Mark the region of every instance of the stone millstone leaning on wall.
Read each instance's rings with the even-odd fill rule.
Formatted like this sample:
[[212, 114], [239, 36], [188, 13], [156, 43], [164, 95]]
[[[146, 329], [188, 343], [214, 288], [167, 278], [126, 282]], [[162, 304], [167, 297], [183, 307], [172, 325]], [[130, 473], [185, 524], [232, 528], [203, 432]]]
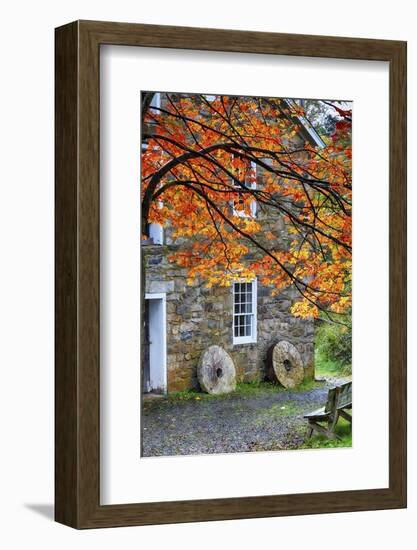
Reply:
[[197, 368], [197, 375], [200, 386], [202, 390], [208, 393], [217, 395], [222, 394], [229, 393], [235, 390], [236, 386], [236, 373], [233, 361], [229, 354], [220, 346], [214, 345], [208, 348], [201, 356]]
[[304, 379], [304, 366], [301, 356], [296, 347], [287, 341], [281, 341], [270, 348], [268, 355], [268, 372], [267, 370], [268, 377], [271, 381], [278, 382], [286, 388], [292, 388], [296, 387], [302, 383]]

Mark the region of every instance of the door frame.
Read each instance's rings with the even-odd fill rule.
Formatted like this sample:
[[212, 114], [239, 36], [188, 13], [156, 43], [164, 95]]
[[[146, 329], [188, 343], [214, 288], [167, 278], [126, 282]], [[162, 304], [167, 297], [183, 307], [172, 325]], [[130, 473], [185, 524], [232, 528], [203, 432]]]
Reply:
[[[168, 393], [168, 386], [167, 363], [167, 323], [166, 300], [166, 293], [145, 293], [145, 300], [162, 300], [162, 340], [161, 338], [162, 349], [163, 378], [164, 382], [163, 393], [166, 394]], [[148, 368], [151, 370], [151, 363]], [[150, 351], [149, 353], [149, 362], [150, 360]]]

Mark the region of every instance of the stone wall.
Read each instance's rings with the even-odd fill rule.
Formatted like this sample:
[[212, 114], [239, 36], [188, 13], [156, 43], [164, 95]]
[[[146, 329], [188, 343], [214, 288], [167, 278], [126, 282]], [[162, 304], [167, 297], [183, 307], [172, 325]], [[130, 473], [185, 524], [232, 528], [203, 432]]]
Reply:
[[166, 292], [167, 320], [167, 350], [168, 392], [180, 391], [198, 387], [196, 368], [200, 355], [208, 346], [216, 344], [224, 348], [231, 356], [235, 364], [238, 381], [245, 381], [261, 380], [265, 378], [267, 351], [273, 344], [281, 340], [287, 340], [296, 346], [303, 358], [306, 377], [314, 377], [314, 324], [312, 320], [301, 320], [290, 315], [288, 310], [295, 298], [295, 294], [289, 290], [277, 296], [271, 296], [272, 289], [257, 283], [257, 343], [233, 345], [233, 296], [231, 287], [214, 287], [208, 290], [199, 281], [190, 286], [186, 282], [186, 270], [168, 261], [168, 256], [176, 250], [176, 245], [149, 245], [141, 246], [146, 267], [146, 293]]

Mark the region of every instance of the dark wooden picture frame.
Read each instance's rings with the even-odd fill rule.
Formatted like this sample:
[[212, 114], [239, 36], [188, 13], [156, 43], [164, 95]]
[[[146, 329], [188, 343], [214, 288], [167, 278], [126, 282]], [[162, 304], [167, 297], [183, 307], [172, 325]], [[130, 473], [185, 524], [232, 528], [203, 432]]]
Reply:
[[[56, 29], [56, 331], [56, 393], [55, 410], [56, 463], [55, 480], [56, 486], [55, 521], [77, 528], [92, 528], [167, 523], [401, 508], [406, 507], [406, 42], [393, 41], [221, 30], [104, 22], [77, 21]], [[389, 488], [318, 493], [116, 505], [100, 505], [99, 490], [100, 401], [99, 312], [99, 66], [100, 46], [105, 44], [347, 59], [389, 61], [390, 111], [389, 205], [389, 484]]]

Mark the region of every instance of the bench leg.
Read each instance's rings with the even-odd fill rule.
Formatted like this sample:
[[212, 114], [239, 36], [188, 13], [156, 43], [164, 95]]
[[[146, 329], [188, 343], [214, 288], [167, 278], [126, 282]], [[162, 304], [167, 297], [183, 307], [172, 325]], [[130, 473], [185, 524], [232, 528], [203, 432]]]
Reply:
[[307, 438], [311, 437], [313, 430], [315, 430], [319, 433], [325, 434], [328, 438], [332, 439], [336, 439], [337, 438], [336, 434], [326, 427], [321, 425], [317, 422], [310, 422], [309, 427]]
[[333, 417], [330, 418], [328, 422], [328, 428], [329, 432], [334, 433], [338, 421], [339, 415], [338, 411], [336, 411]]
[[313, 426], [310, 424], [309, 424], [307, 432], [307, 434], [306, 438], [309, 439], [311, 438], [314, 430]]
[[343, 409], [339, 411], [340, 416], [341, 416], [352, 424], [352, 416], [344, 410]]

